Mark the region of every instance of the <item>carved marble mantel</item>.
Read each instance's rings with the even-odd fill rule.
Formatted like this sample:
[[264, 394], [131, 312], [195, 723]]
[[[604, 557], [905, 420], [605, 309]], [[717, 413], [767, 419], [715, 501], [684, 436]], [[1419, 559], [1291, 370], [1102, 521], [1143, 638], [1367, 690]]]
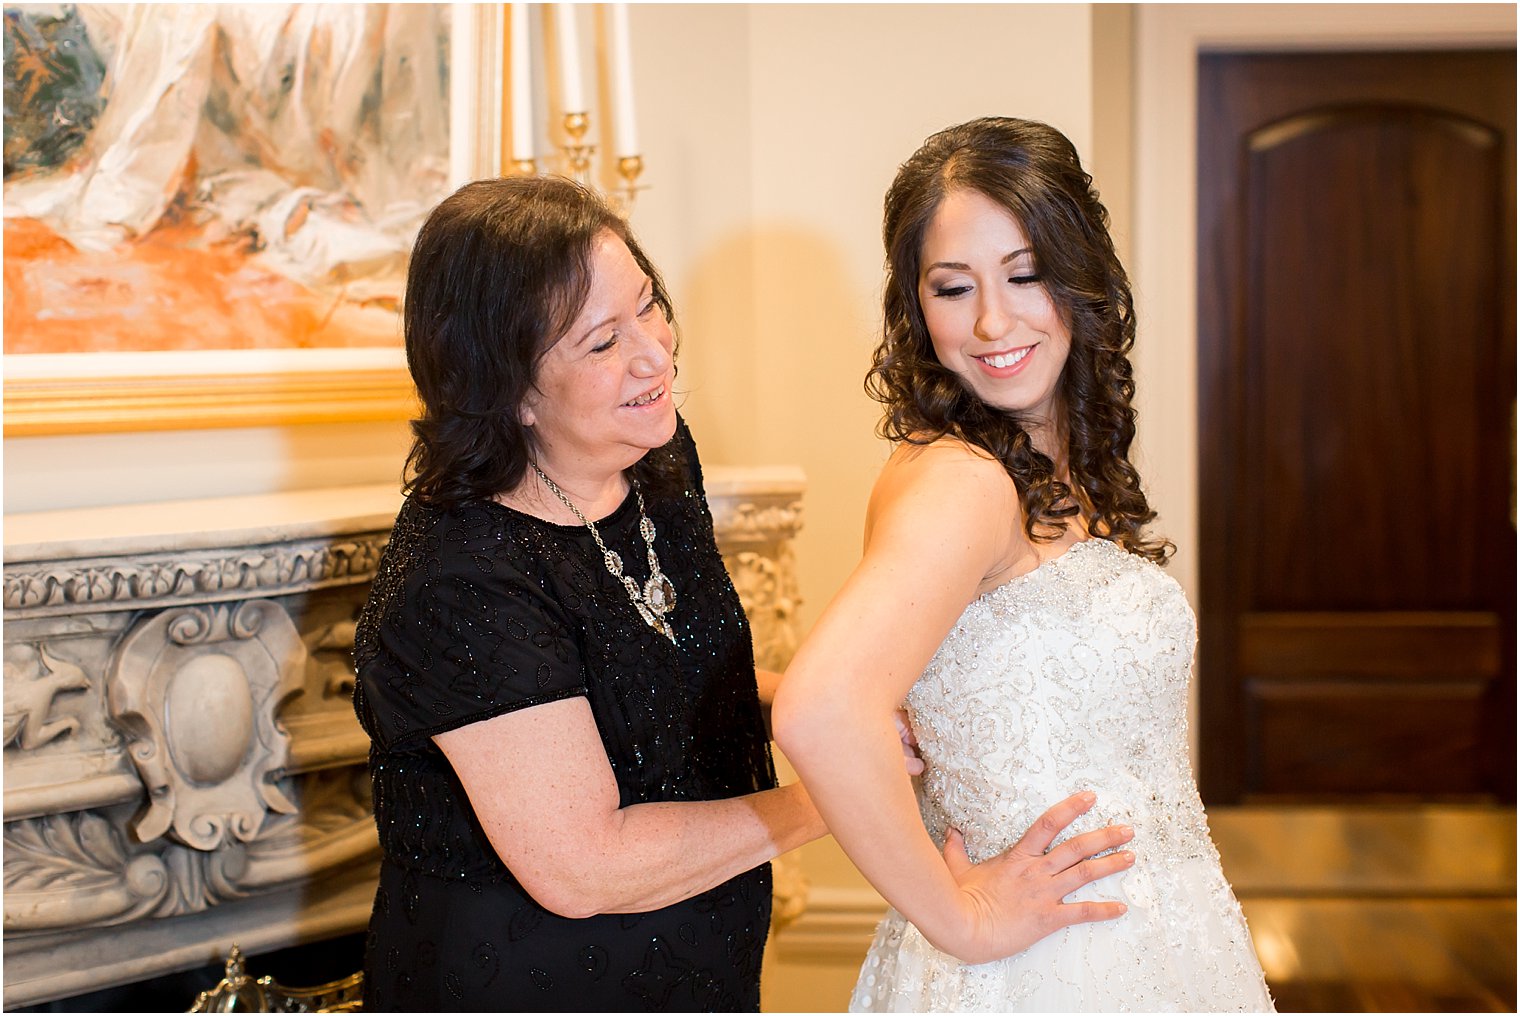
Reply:
[[[362, 929], [368, 918], [378, 857], [364, 765], [368, 744], [350, 709], [352, 632], [400, 498], [385, 486], [6, 516], [4, 577], [4, 1005], [7, 1010], [218, 961], [235, 941], [248, 955]], [[710, 468], [706, 477], [721, 550], [753, 623], [759, 665], [782, 668], [795, 647], [798, 598], [790, 543], [800, 526], [803, 477], [796, 468]], [[805, 888], [778, 871], [778, 911]]]

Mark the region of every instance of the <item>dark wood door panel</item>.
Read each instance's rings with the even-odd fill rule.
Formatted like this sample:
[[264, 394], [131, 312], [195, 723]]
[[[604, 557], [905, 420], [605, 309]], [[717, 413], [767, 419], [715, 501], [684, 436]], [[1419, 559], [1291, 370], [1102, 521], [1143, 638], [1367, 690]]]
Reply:
[[1236, 466], [1261, 493], [1246, 502], [1246, 525], [1254, 532], [1246, 608], [1266, 610], [1377, 610], [1419, 605], [1471, 610], [1489, 602], [1477, 576], [1488, 551], [1475, 541], [1430, 539], [1480, 500], [1485, 470], [1503, 470], [1502, 457], [1480, 462], [1479, 425], [1483, 371], [1500, 360], [1496, 260], [1503, 137], [1468, 120], [1412, 107], [1362, 106], [1296, 116], [1246, 136], [1244, 248], [1251, 252], [1244, 296], [1247, 436]]
[[1479, 794], [1514, 800], [1515, 538], [1510, 516], [1515, 355], [1515, 84], [1513, 51], [1490, 52], [1204, 55], [1199, 76], [1199, 369], [1201, 786], [1207, 801], [1233, 802], [1255, 796], [1400, 795], [1416, 798]]
[[1504, 627], [1500, 618], [1490, 613], [1377, 612], [1373, 613], [1317, 612], [1313, 613], [1246, 613], [1239, 616], [1238, 671], [1252, 681], [1325, 679], [1424, 682], [1447, 679], [1476, 683], [1485, 686], [1502, 672]]
[[1417, 683], [1391, 687], [1375, 682], [1246, 681], [1249, 738], [1247, 746], [1248, 789], [1245, 800], [1367, 797], [1386, 795], [1434, 798], [1469, 797], [1488, 790], [1482, 756], [1484, 684], [1472, 682]]

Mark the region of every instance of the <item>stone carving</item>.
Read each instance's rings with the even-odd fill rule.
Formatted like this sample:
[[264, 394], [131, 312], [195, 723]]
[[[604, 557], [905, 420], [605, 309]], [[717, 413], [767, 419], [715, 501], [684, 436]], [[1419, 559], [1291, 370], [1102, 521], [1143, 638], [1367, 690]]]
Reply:
[[315, 650], [330, 656], [335, 653], [337, 658], [317, 659], [315, 663], [322, 675], [323, 694], [329, 697], [351, 697], [355, 686], [355, 675], [352, 664], [352, 652], [356, 633], [357, 621], [353, 618], [322, 628], [315, 641]]
[[171, 875], [172, 890], [152, 916], [163, 917], [201, 911], [216, 905], [253, 896], [333, 870], [345, 870], [371, 856], [378, 856], [379, 848], [368, 796], [368, 775], [362, 768], [315, 773], [296, 781], [287, 780], [284, 792], [300, 807], [288, 814], [270, 815], [255, 839], [247, 843], [229, 841], [210, 853], [173, 846], [163, 853]]
[[290, 739], [275, 719], [282, 705], [300, 691], [307, 652], [293, 623], [280, 605], [268, 600], [252, 600], [236, 604], [185, 608], [162, 612], [139, 625], [124, 639], [108, 682], [111, 716], [130, 738], [130, 755], [148, 791], [148, 805], [134, 824], [138, 838], [147, 843], [171, 830], [179, 841], [198, 850], [213, 850], [229, 835], [246, 842], [257, 835], [268, 810], [289, 813], [296, 807], [267, 777], [286, 764]]
[[[801, 474], [783, 479], [784, 473], [777, 476], [757, 474], [738, 484], [717, 482], [709, 483], [709, 500], [715, 531], [724, 561], [750, 621], [757, 665], [765, 669], [782, 671], [797, 647], [796, 623], [800, 600], [791, 543], [802, 525]], [[726, 487], [733, 493], [713, 493]]]
[[[55, 543], [23, 541], [7, 548], [4, 579], [5, 643], [4, 1006], [31, 1005], [184, 967], [191, 948], [219, 955], [234, 938], [254, 951], [364, 927], [379, 850], [363, 757], [368, 745], [353, 716], [351, 651], [355, 619], [389, 536], [386, 522], [395, 505], [371, 491], [340, 489], [255, 529], [207, 531], [204, 511], [163, 505], [162, 542], [81, 521], [77, 533]], [[802, 477], [796, 469], [723, 470], [706, 471], [719, 546], [752, 619], [759, 665], [781, 670], [794, 650], [798, 597], [789, 542], [800, 526]], [[776, 866], [778, 927], [806, 908], [808, 889], [795, 860], [783, 857]]]
[[779, 671], [784, 669], [797, 648], [796, 616], [801, 600], [789, 543], [772, 549], [771, 556], [748, 550], [724, 555], [724, 564], [729, 572], [751, 624], [757, 667]]
[[370, 797], [371, 784], [366, 767], [359, 766], [310, 774], [300, 782], [299, 812], [286, 816], [271, 816], [259, 838], [245, 848], [238, 848], [238, 868], [228, 873], [229, 883], [246, 892], [294, 882], [315, 872], [350, 866], [380, 851]]
[[756, 504], [750, 501], [721, 501], [711, 505], [720, 545], [755, 540], [770, 542], [791, 540], [801, 528], [802, 516], [802, 503], [794, 497], [785, 497], [782, 503]]
[[66, 813], [6, 823], [4, 846], [4, 917], [7, 933], [38, 932], [61, 928], [106, 927], [147, 917], [160, 918], [192, 913], [311, 877], [316, 872], [347, 867], [379, 853], [368, 795], [368, 777], [361, 766], [289, 780], [288, 797], [300, 800], [300, 812], [268, 821], [251, 843], [229, 842], [207, 852], [172, 844], [157, 847], [135, 846], [119, 824], [106, 815], [92, 811]]
[[21, 749], [31, 751], [79, 728], [79, 721], [73, 717], [49, 719], [55, 697], [63, 692], [88, 688], [89, 682], [84, 670], [75, 664], [53, 658], [42, 644], [38, 644], [36, 650], [40, 673], [35, 676], [25, 674], [20, 666], [7, 657], [4, 668], [5, 691], [4, 700], [4, 744], [7, 748], [17, 743]]
[[126, 922], [150, 913], [169, 895], [171, 880], [165, 860], [150, 853], [131, 856], [123, 836], [108, 819], [94, 812], [71, 812], [4, 824], [4, 924], [7, 932], [44, 930]]
[[199, 554], [183, 553], [108, 560], [53, 561], [40, 568], [6, 568], [4, 575], [4, 607], [8, 610], [33, 610], [107, 602], [133, 602], [135, 606], [178, 600], [193, 600], [228, 592], [271, 595], [338, 582], [349, 583], [371, 579], [389, 537], [385, 532], [344, 540], [317, 539]]

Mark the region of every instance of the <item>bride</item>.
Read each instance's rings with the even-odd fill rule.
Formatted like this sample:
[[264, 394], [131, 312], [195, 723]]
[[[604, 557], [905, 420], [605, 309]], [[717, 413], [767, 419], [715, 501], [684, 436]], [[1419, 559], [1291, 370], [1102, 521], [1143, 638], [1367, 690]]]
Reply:
[[[1196, 624], [1180, 587], [1158, 567], [1173, 548], [1143, 530], [1154, 517], [1128, 454], [1135, 432], [1130, 351], [1135, 331], [1130, 288], [1107, 231], [1107, 216], [1069, 140], [1046, 124], [988, 117], [936, 133], [901, 167], [885, 201], [885, 330], [867, 385], [886, 409], [883, 431], [896, 445], [870, 497], [863, 557], [790, 666], [774, 707], [775, 733], [842, 847], [891, 905], [867, 957], [850, 1008], [863, 1011], [1271, 1010], [1272, 1004], [1240, 909], [1221, 871], [1188, 761], [1186, 707]], [[948, 931], [947, 913], [992, 909], [958, 880], [968, 864], [1004, 852], [1046, 807], [1077, 790], [1095, 791], [1097, 802], [1069, 832], [1115, 823], [1133, 829], [1133, 863], [1066, 897], [1128, 907], [1118, 920], [1047, 926], [1051, 934], [989, 948]], [[904, 699], [926, 764], [919, 801], [904, 775], [893, 714]]]

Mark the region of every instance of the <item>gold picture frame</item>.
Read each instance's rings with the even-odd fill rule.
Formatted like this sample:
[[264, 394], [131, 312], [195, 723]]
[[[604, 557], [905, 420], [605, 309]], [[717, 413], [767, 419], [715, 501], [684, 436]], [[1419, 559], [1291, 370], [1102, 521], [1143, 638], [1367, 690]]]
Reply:
[[[146, 352], [9, 353], [3, 357], [4, 437], [70, 434], [400, 420], [416, 415], [415, 394], [400, 345], [394, 347]], [[452, 185], [500, 172], [507, 44], [505, 5], [451, 4], [449, 65], [450, 171]]]
[[377, 353], [373, 350], [314, 351], [337, 354], [300, 367], [301, 356], [291, 357], [297, 365], [267, 364], [245, 371], [207, 369], [211, 353], [125, 354], [148, 372], [114, 373], [104, 370], [99, 354], [81, 353], [47, 357], [49, 369], [24, 362], [32, 357], [7, 356], [4, 386], [4, 434], [6, 438], [69, 434], [399, 420], [416, 416], [414, 388], [398, 349], [393, 357], [348, 357], [344, 353]]

